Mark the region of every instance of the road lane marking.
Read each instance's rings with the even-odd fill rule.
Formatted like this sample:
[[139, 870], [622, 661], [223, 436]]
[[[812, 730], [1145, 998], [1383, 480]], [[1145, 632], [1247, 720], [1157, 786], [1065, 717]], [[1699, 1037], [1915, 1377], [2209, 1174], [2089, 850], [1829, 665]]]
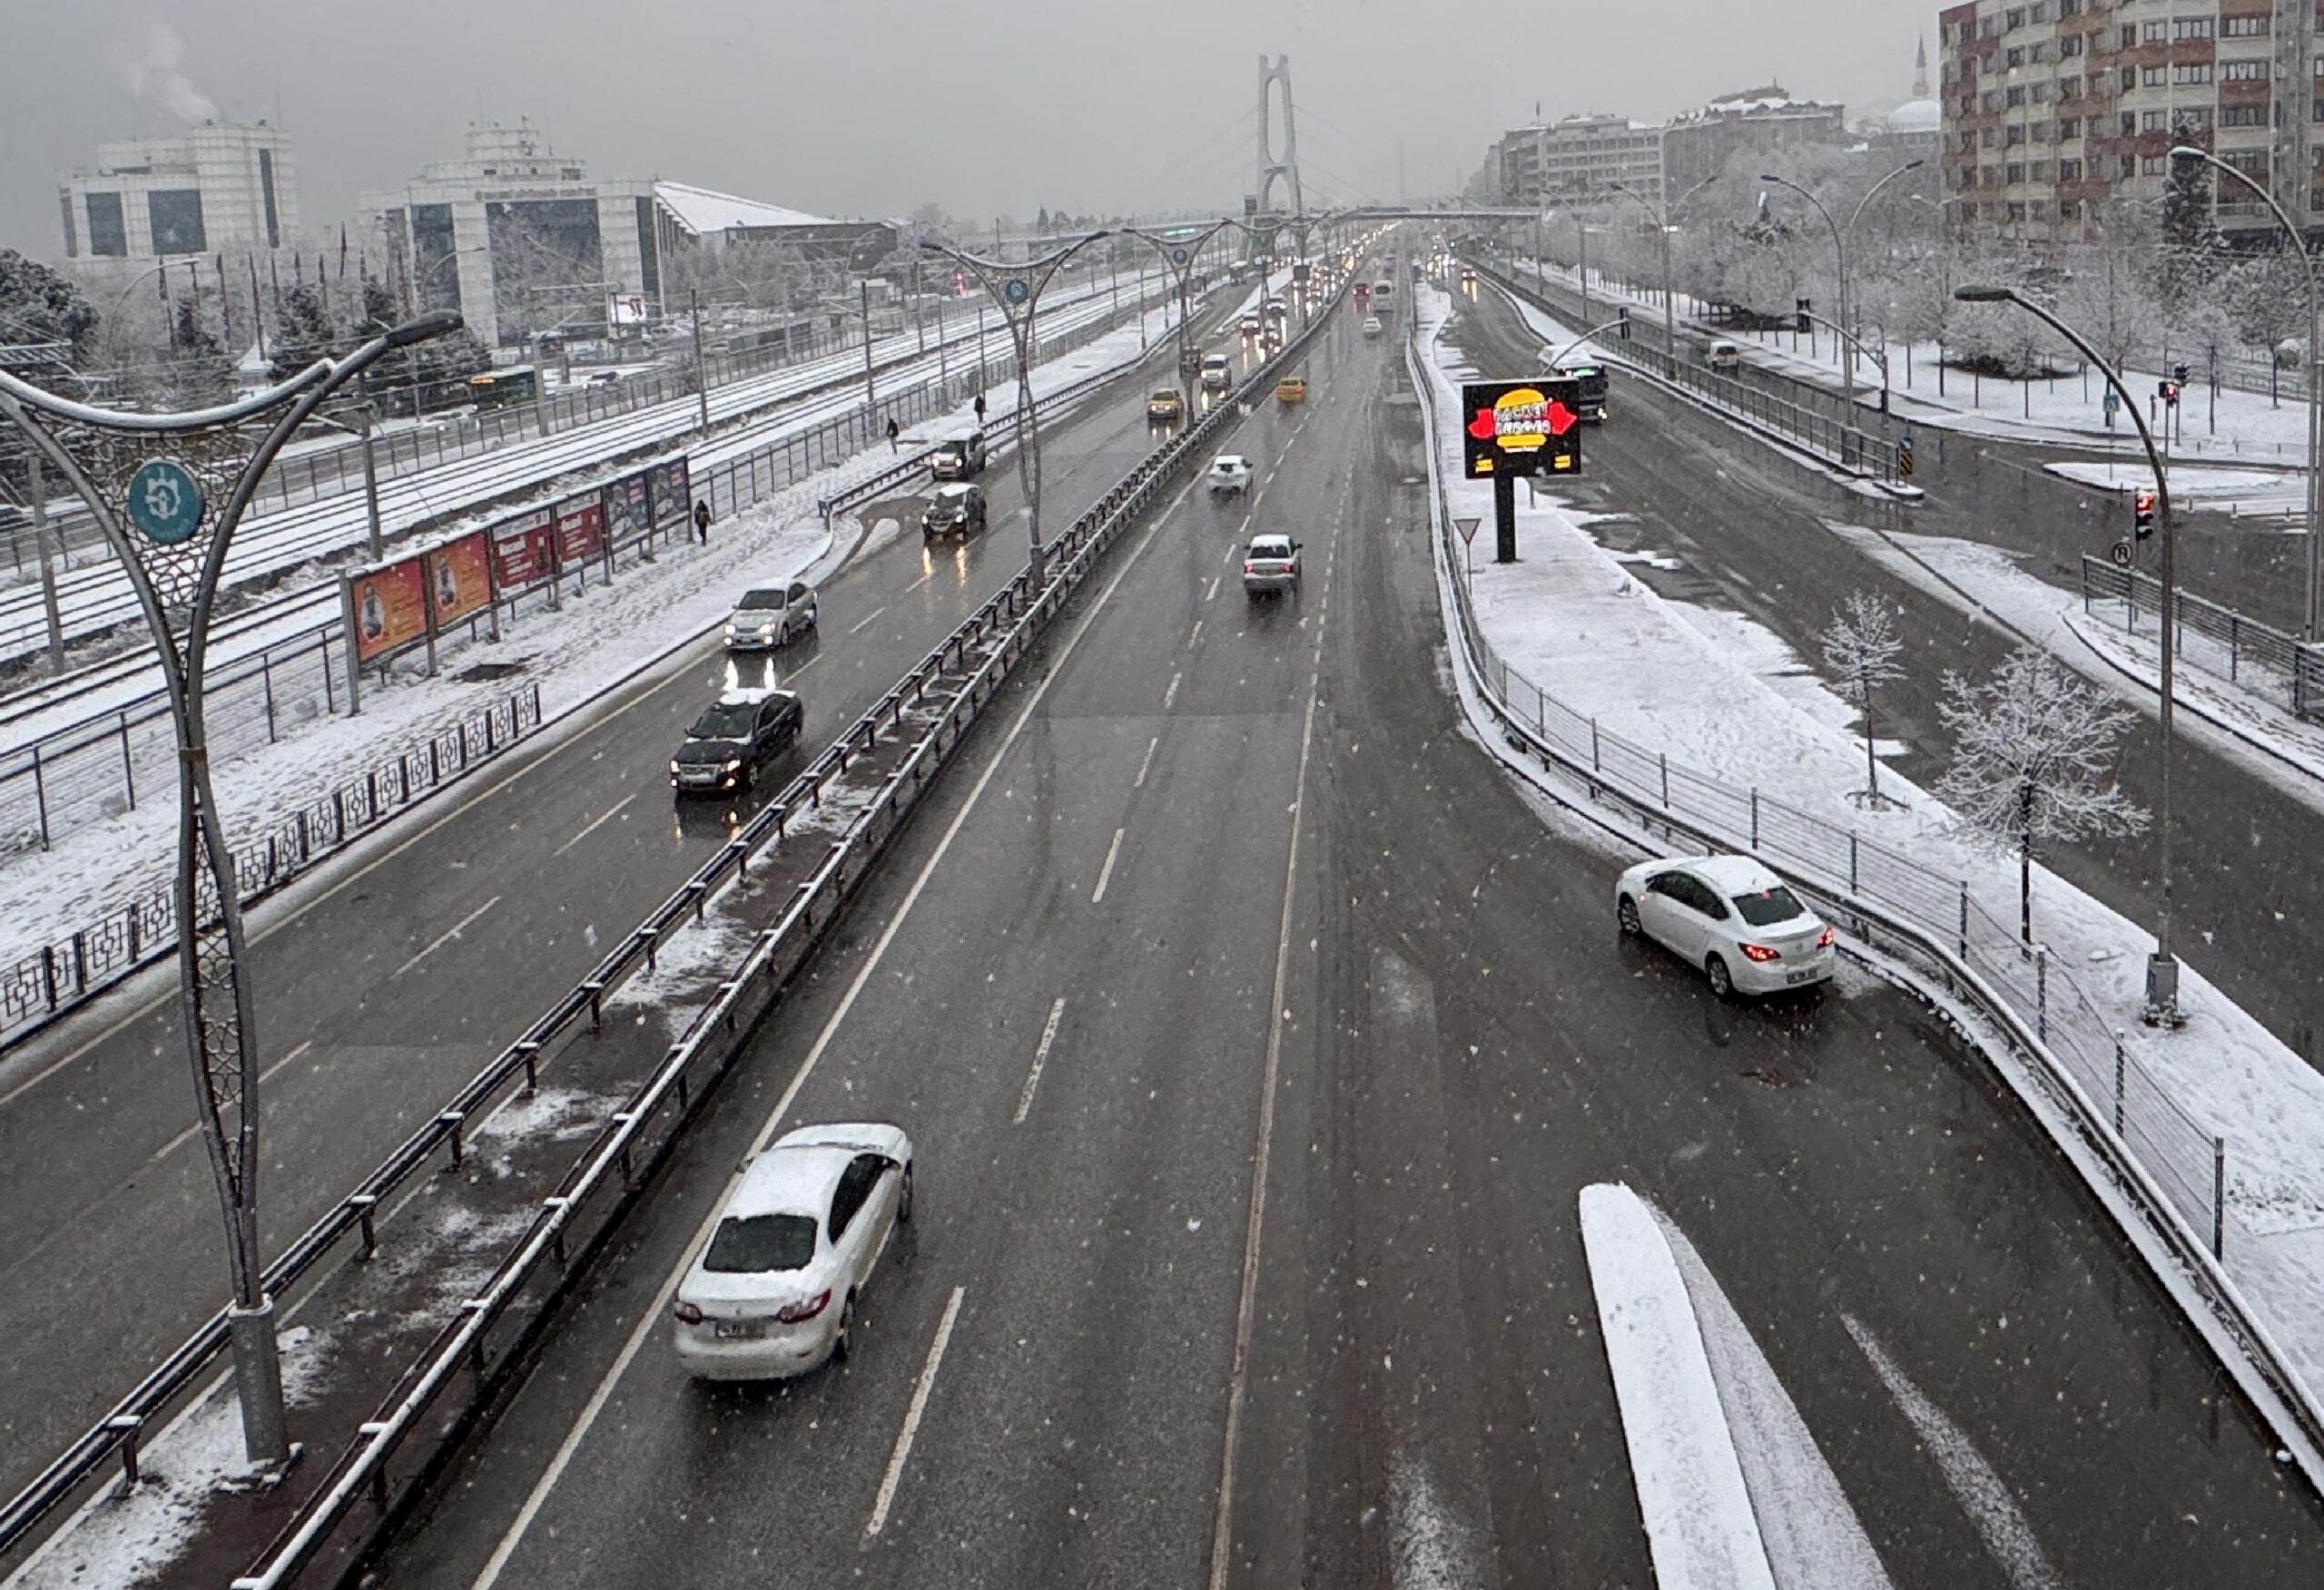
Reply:
[[1151, 741], [1143, 759], [1134, 784], [1134, 789], [1143, 789], [1158, 744], [1159, 737], [1157, 733]]
[[940, 1364], [963, 1301], [965, 1287], [954, 1287], [936, 1332], [883, 1477], [865, 1533], [867, 1537], [877, 1537], [884, 1527]]
[[1054, 1003], [1039, 1043], [1012, 1123], [1021, 1125], [1027, 1118], [1040, 1078], [1059, 1029], [1067, 1001], [1066, 996], [1060, 995]]
[[1101, 904], [1118, 857], [1126, 829], [1117, 828], [1108, 849], [1092, 896], [1092, 905]]
[[1183, 677], [1182, 673], [1175, 673], [1167, 690], [1162, 711], [1168, 712], [1174, 703]]
[[[259, 1084], [262, 1086], [313, 1047], [313, 1039], [303, 1040], [260, 1074]], [[156, 1150], [148, 1159], [147, 1165], [156, 1163], [195, 1137], [202, 1129], [199, 1121], [193, 1125], [187, 1127]]]
[[1217, 594], [1223, 576], [1214, 576], [1205, 598], [1206, 602], [1214, 599]]
[[412, 968], [436, 950], [460, 936], [463, 931], [496, 906], [502, 897], [496, 895], [412, 956], [391, 975], [391, 980]]
[[562, 858], [598, 828], [616, 815], [634, 801], [636, 797], [633, 793], [616, 803], [577, 832], [553, 854]]
[[890, 604], [884, 604], [875, 609], [846, 632], [851, 636], [857, 633], [875, 621], [887, 611]]
[[[1237, 528], [1236, 535], [1238, 538], [1247, 532], [1253, 521], [1254, 514], [1247, 511]], [[1254, 509], [1257, 504], [1254, 499]]]
[[[1056, 661], [1010, 726], [1010, 730], [938, 844], [763, 1124], [753, 1152], [770, 1143], [837, 1032], [883, 960], [886, 952], [1022, 732], [1118, 587], [1153, 544], [1185, 496], [1157, 518], [1089, 610], [1089, 618], [1068, 638]], [[739, 1171], [730, 1176], [651, 1304], [644, 1310], [621, 1350], [567, 1431], [470, 1590], [491, 1590], [646, 1341], [664, 1317], [695, 1254], [707, 1243], [741, 1176]]]
[[1196, 620], [1189, 638], [1188, 644], [1190, 648], [1197, 646], [1204, 625], [1202, 620]]

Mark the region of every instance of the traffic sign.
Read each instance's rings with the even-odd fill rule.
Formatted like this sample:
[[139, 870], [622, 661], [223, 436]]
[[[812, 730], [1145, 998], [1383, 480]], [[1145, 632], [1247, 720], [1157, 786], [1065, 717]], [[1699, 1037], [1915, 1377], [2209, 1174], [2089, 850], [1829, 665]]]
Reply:
[[198, 482], [184, 466], [172, 459], [154, 459], [140, 466], [129, 481], [126, 507], [133, 525], [153, 544], [174, 546], [192, 539], [200, 526], [205, 506]]
[[1188, 261], [1190, 256], [1187, 250], [1183, 246], [1177, 246], [1171, 249], [1170, 257], [1174, 263], [1183, 265]]
[[1897, 444], [1897, 471], [1901, 477], [1909, 478], [1914, 475], [1915, 463], [1914, 439], [1910, 432], [1900, 435]]
[[2115, 543], [2111, 549], [2111, 556], [2113, 563], [2118, 566], [2124, 568], [2130, 567], [2132, 560], [2132, 550], [2130, 541], [2122, 540]]
[[1003, 283], [1002, 297], [1009, 305], [1021, 305], [1029, 299], [1031, 289], [1024, 277], [1011, 277]]
[[1453, 520], [1454, 525], [1465, 544], [1472, 543], [1482, 521], [1477, 517], [1460, 517]]

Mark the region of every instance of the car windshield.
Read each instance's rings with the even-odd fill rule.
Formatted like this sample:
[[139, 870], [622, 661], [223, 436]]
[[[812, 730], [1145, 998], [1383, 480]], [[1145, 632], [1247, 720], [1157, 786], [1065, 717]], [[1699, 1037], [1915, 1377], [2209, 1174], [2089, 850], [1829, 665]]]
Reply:
[[703, 1269], [714, 1273], [754, 1273], [803, 1270], [812, 1259], [816, 1249], [818, 1222], [812, 1216], [793, 1213], [777, 1213], [745, 1217], [729, 1217], [722, 1221], [704, 1257]]
[[720, 703], [706, 710], [696, 721], [689, 731], [690, 737], [702, 740], [739, 740], [748, 737], [757, 710], [753, 705]]
[[1807, 914], [1801, 905], [1787, 888], [1779, 884], [1765, 890], [1743, 893], [1732, 897], [1734, 904], [1747, 923], [1755, 927], [1768, 927], [1792, 921]]
[[738, 604], [738, 610], [776, 609], [784, 606], [784, 593], [780, 589], [756, 589], [745, 593]]

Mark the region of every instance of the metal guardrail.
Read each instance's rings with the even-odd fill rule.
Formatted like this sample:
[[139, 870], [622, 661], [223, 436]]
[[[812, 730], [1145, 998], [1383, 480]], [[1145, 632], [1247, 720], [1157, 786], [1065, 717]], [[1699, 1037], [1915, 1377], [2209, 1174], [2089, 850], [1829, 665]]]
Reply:
[[[1890, 484], [1898, 480], [1896, 444], [1826, 412], [1824, 407], [1842, 402], [1838, 396], [1777, 372], [1755, 370], [1755, 375], [1777, 385], [1799, 388], [1804, 400], [1796, 401], [1668, 354], [1648, 344], [1600, 338], [1591, 342], [1603, 360], [1655, 378], [1694, 401], [1715, 409], [1854, 475]], [[1579, 296], [1569, 305], [1553, 301], [1547, 285], [1522, 282], [1488, 260], [1472, 260], [1479, 273], [1507, 292], [1567, 321], [1578, 318]]]
[[1948, 991], [1979, 1011], [2028, 1062], [2077, 1132], [2143, 1209], [2181, 1269], [2196, 1281], [2219, 1324], [2231, 1333], [2312, 1452], [2324, 1447], [2324, 1409], [2229, 1274], [2224, 1254], [2227, 1141], [2204, 1130], [2128, 1050], [2125, 1036], [2043, 947], [2021, 945], [2013, 928], [1982, 908], [1971, 886], [1763, 794], [1671, 762], [1666, 754], [1624, 741], [1544, 692], [1496, 653], [1475, 618], [1443, 488], [1445, 467], [1424, 352], [1407, 343], [1408, 367], [1420, 398], [1430, 456], [1433, 552], [1442, 582], [1451, 589], [1462, 655], [1482, 699], [1512, 746], [1579, 783], [1591, 803], [1610, 807], [1637, 827], [1703, 849], [1740, 850], [1782, 864], [1787, 878], [1867, 942], [1885, 942], [1935, 971]]
[[[233, 850], [239, 897], [245, 907], [265, 898], [328, 855], [509, 748], [541, 725], [537, 684], [411, 740], [352, 780], [294, 810]], [[84, 928], [0, 968], [0, 1046], [19, 1044], [143, 967], [175, 953], [178, 935], [172, 884], [152, 886]], [[209, 916], [218, 909], [214, 888], [203, 878], [197, 908]]]
[[[970, 647], [986, 644], [1004, 620], [1010, 630], [979, 662], [940, 719], [853, 824], [779, 924], [755, 940], [750, 959], [606, 1130], [514, 1248], [489, 1285], [382, 1407], [391, 1416], [366, 1426], [335, 1464], [326, 1489], [289, 1524], [243, 1585], [281, 1585], [312, 1556], [362, 1495], [387, 1506], [386, 1464], [468, 1359], [480, 1357], [484, 1333], [507, 1311], [521, 1287], [510, 1275], [565, 1262], [566, 1239], [594, 1192], [613, 1193], [601, 1231], [616, 1220], [645, 1178], [633, 1176], [640, 1138], [675, 1100], [673, 1131], [647, 1156], [657, 1164], [704, 1093], [690, 1085], [690, 1066], [712, 1055], [714, 1078], [787, 982], [772, 963], [783, 934], [821, 936], [815, 908], [844, 898], [862, 878], [861, 846], [882, 820], [881, 845], [901, 823], [926, 779], [904, 790], [906, 771], [940, 767], [1004, 675], [989, 672], [1018, 635], [1028, 645], [1040, 632], [1024, 628], [1038, 606], [1044, 629], [1087, 578], [1095, 560], [1240, 407], [1223, 404], [1137, 466], [1051, 545], [1053, 575], [1042, 595], [1029, 601], [1021, 572], [955, 630], [577, 984], [267, 1268], [266, 1291], [281, 1297], [352, 1234], [376, 1246], [375, 1212], [448, 1146], [457, 1153], [465, 1126], [520, 1080], [532, 1088], [543, 1052], [586, 1023], [597, 1028], [606, 995], [642, 967], [652, 970], [658, 945], [681, 924], [701, 918], [714, 890], [746, 873], [753, 852], [783, 841], [793, 814], [816, 809], [825, 788], [902, 721], [903, 712], [966, 668]], [[142, 1434], [193, 1389], [227, 1343], [227, 1311], [222, 1309], [0, 1510], [0, 1557], [12, 1551], [109, 1463], [118, 1460], [133, 1485]], [[1330, 320], [1321, 314], [1246, 384], [1252, 392]], [[983, 701], [972, 695], [976, 679], [987, 679]]]
[[[2248, 618], [2226, 606], [2181, 590], [2176, 594], [2175, 616], [2179, 631], [2175, 653], [2217, 673], [2220, 660], [2185, 643], [2190, 633], [2226, 649], [2224, 677], [2263, 695], [2273, 695], [2297, 716], [2313, 721], [2324, 721], [2324, 645], [2304, 643], [2286, 631]], [[2085, 555], [2081, 558], [2081, 584], [2086, 613], [2096, 600], [2119, 601], [2133, 633], [2141, 612], [2160, 616], [2162, 609], [2162, 582], [2144, 573]]]

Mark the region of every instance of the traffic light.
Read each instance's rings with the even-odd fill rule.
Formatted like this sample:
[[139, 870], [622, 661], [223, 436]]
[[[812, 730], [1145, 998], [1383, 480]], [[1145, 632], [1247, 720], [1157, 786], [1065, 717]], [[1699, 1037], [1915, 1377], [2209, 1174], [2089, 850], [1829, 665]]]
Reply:
[[2154, 525], [2157, 495], [2152, 488], [2139, 488], [2133, 493], [2134, 525], [2137, 535], [2142, 538], [2151, 535]]
[[2190, 368], [2185, 362], [2177, 362], [2172, 366], [2172, 378], [2175, 385], [2183, 386], [2190, 378]]
[[1629, 309], [1625, 306], [1618, 308], [1618, 329], [1617, 333], [1619, 339], [1627, 342], [1632, 339], [1632, 327]]
[[1812, 299], [1806, 298], [1796, 299], [1796, 320], [1795, 329], [1797, 333], [1807, 334], [1811, 332], [1811, 319]]

